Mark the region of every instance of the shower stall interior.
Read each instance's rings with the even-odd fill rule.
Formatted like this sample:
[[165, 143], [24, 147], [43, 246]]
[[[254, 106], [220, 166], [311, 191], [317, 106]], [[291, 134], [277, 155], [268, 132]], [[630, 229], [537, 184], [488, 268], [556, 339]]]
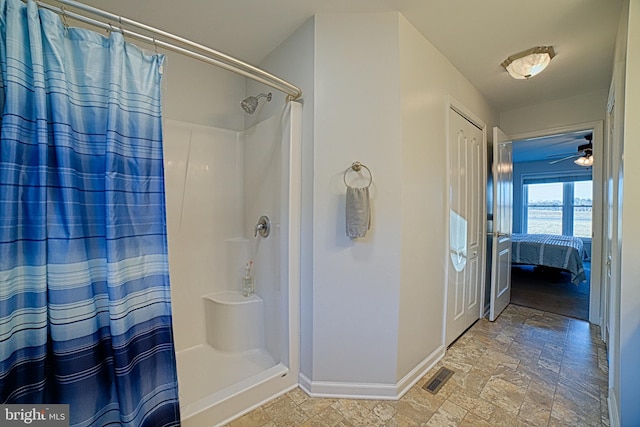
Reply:
[[[166, 192], [173, 316], [183, 426], [209, 426], [218, 424], [297, 385], [298, 370], [299, 206], [300, 103], [289, 102], [280, 113], [240, 132], [167, 120], [164, 125]], [[242, 294], [242, 279], [248, 274], [253, 277], [255, 291], [253, 295]], [[252, 270], [245, 270], [249, 262]]]

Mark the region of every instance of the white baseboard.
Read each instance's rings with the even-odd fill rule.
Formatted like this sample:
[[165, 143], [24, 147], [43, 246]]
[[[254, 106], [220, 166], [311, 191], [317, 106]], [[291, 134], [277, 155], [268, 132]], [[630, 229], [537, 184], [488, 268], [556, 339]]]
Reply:
[[444, 346], [440, 346], [406, 375], [397, 384], [363, 383], [352, 383], [321, 381], [312, 381], [302, 373], [299, 374], [299, 387], [312, 397], [333, 398], [370, 399], [381, 400], [398, 400], [430, 370], [445, 354], [445, 350]]
[[299, 387], [312, 397], [325, 398], [344, 398], [363, 399], [392, 400], [396, 399], [396, 389], [395, 385], [386, 384], [364, 383], [350, 383], [322, 381], [312, 381], [303, 374], [299, 374]]
[[616, 395], [613, 389], [611, 387], [609, 390], [608, 403], [609, 421], [611, 427], [621, 427], [618, 409], [619, 408]]
[[444, 346], [440, 346], [401, 379], [397, 385], [398, 392], [396, 398], [399, 399], [412, 387], [439, 361], [443, 358], [446, 352], [446, 348]]

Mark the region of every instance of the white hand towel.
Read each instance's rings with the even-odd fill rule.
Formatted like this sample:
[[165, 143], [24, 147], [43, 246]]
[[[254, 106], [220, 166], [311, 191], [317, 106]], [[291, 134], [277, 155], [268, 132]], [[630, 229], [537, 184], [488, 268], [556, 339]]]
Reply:
[[368, 187], [361, 188], [347, 187], [346, 198], [346, 235], [352, 239], [364, 237], [370, 228], [370, 222], [371, 214], [370, 210], [369, 191]]

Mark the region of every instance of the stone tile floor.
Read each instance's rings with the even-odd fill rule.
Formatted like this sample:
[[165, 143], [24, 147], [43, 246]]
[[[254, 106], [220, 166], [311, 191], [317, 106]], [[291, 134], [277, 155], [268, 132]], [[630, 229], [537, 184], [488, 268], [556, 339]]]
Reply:
[[[494, 426], [608, 426], [607, 385], [608, 368], [605, 347], [600, 338], [599, 328], [584, 321], [510, 304], [495, 323], [481, 319], [449, 348], [445, 357], [398, 401], [311, 398], [298, 388], [229, 423], [228, 427], [333, 426], [460, 426], [471, 427]], [[456, 372], [435, 396], [421, 388], [442, 365]]]

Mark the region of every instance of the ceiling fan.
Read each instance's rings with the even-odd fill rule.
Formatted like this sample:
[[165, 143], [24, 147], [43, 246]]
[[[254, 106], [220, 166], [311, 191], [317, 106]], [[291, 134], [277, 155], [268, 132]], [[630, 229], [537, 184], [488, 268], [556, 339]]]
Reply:
[[576, 153], [567, 153], [551, 156], [549, 157], [562, 157], [549, 162], [550, 165], [554, 164], [571, 159], [576, 159], [576, 164], [584, 166], [590, 166], [593, 162], [592, 156], [593, 152], [592, 140], [593, 134], [589, 133], [583, 137], [588, 141], [586, 144], [579, 145]]

